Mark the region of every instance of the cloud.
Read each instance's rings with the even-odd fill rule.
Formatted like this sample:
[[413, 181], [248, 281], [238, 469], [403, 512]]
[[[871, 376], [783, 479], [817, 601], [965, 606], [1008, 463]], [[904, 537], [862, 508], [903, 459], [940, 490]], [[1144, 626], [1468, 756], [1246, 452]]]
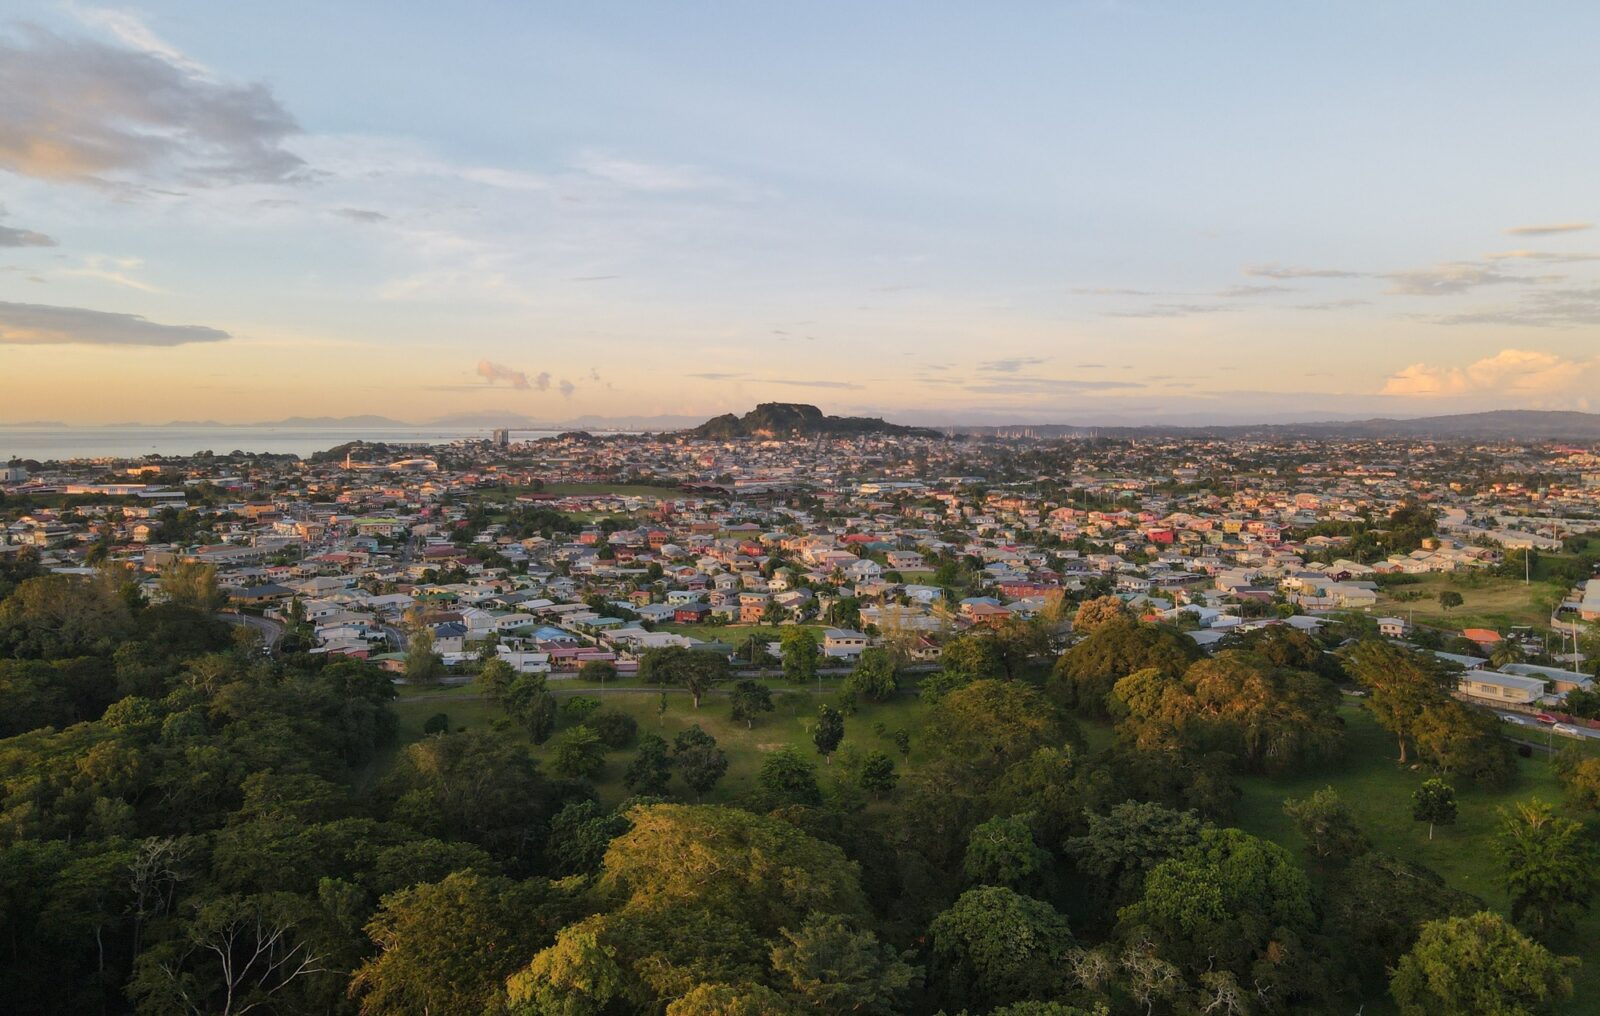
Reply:
[[375, 223], [387, 221], [389, 217], [383, 213], [373, 210], [354, 208], [340, 208], [335, 210], [335, 214], [355, 222], [364, 223]]
[[584, 152], [573, 163], [574, 167], [587, 175], [604, 181], [626, 190], [649, 192], [680, 192], [712, 189], [726, 186], [725, 181], [691, 167], [650, 164], [596, 152]]
[[[238, 85], [217, 80], [193, 64], [157, 47], [131, 48], [85, 37], [69, 38], [27, 24], [0, 38], [0, 168], [40, 179], [138, 189], [158, 182], [200, 186], [242, 182], [283, 182], [302, 175], [304, 161], [283, 147], [284, 140], [299, 131], [295, 121], [263, 84]], [[127, 27], [118, 41], [128, 42]]]
[[1293, 305], [1290, 309], [1309, 311], [1322, 311], [1348, 308], [1367, 305], [1370, 301], [1357, 298], [1345, 298], [1332, 300]]
[[1420, 269], [1384, 274], [1393, 284], [1384, 292], [1391, 295], [1408, 295], [1431, 296], [1451, 295], [1490, 285], [1529, 284], [1557, 281], [1561, 276], [1524, 276], [1508, 275], [1494, 268], [1470, 262], [1449, 262], [1427, 269]]
[[1560, 234], [1587, 230], [1593, 228], [1593, 223], [1585, 222], [1568, 222], [1564, 223], [1517, 226], [1502, 230], [1506, 235], [1521, 236], [1536, 236]]
[[1519, 393], [1550, 394], [1579, 389], [1590, 382], [1586, 375], [1600, 365], [1600, 357], [1584, 362], [1570, 360], [1553, 353], [1505, 348], [1493, 356], [1480, 359], [1463, 367], [1453, 367], [1414, 363], [1389, 376], [1380, 393], [1386, 395], [1419, 396], [1454, 396], [1485, 393]]
[[1163, 303], [1144, 308], [1112, 312], [1106, 316], [1132, 318], [1172, 318], [1231, 311], [1236, 309], [1230, 306], [1187, 303]]
[[823, 389], [852, 390], [861, 390], [864, 386], [856, 383], [832, 380], [789, 379], [770, 378], [752, 379], [759, 383]]
[[1126, 288], [1104, 287], [1096, 287], [1092, 288], [1076, 288], [1070, 291], [1076, 295], [1119, 296], [1152, 296], [1161, 295], [1154, 291]]
[[1221, 298], [1235, 298], [1291, 292], [1297, 291], [1292, 287], [1273, 285], [1236, 285], [1216, 292], [1212, 295]]
[[27, 345], [65, 344], [163, 346], [223, 341], [231, 337], [227, 332], [214, 328], [196, 325], [170, 325], [153, 322], [139, 315], [99, 311], [79, 308], [0, 302], [0, 344]]
[[0, 248], [43, 247], [52, 247], [56, 245], [56, 241], [50, 236], [34, 231], [0, 225]]
[[1246, 265], [1242, 273], [1248, 276], [1287, 280], [1291, 279], [1331, 278], [1357, 278], [1366, 277], [1369, 273], [1333, 269], [1284, 266], [1273, 263]]
[[1576, 263], [1600, 261], [1600, 255], [1585, 253], [1546, 252], [1520, 249], [1487, 254], [1486, 258], [1491, 261], [1506, 260], [1531, 260], [1555, 263]]
[[576, 390], [576, 386], [570, 381], [564, 379], [559, 382], [558, 389], [561, 395], [565, 398], [570, 398]]
[[1541, 289], [1525, 294], [1517, 304], [1505, 307], [1468, 311], [1435, 318], [1436, 323], [1451, 325], [1493, 325], [1547, 327], [1570, 327], [1600, 324], [1600, 286]]
[[1015, 357], [984, 362], [979, 364], [977, 369], [982, 373], [1015, 374], [1026, 368], [1040, 365], [1047, 362], [1047, 357]]
[[541, 392], [548, 391], [551, 385], [552, 377], [550, 373], [546, 372], [539, 372], [532, 380], [534, 389]]
[[967, 392], [978, 394], [993, 394], [1013, 396], [1047, 396], [1078, 395], [1113, 390], [1141, 389], [1148, 386], [1140, 382], [1124, 381], [1089, 381], [1077, 379], [1034, 377], [1017, 377], [1013, 378], [990, 378], [971, 383], [955, 382]]
[[488, 360], [480, 360], [476, 367], [476, 373], [490, 385], [503, 381], [507, 382], [512, 389], [526, 390], [531, 387], [529, 379], [526, 373]]

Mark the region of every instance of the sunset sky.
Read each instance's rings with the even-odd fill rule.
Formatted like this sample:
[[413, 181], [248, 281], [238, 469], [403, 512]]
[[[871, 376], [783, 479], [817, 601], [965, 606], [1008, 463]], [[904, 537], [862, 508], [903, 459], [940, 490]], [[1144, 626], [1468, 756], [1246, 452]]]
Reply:
[[0, 420], [92, 423], [379, 413], [410, 421], [495, 408], [538, 418], [719, 413], [774, 399], [910, 422], [1232, 422], [1517, 408], [1600, 409], [1600, 132], [1595, 131], [1600, 5], [1575, 4], [1021, 3], [142, 3], [137, 9], [12, 0], [0, 21]]

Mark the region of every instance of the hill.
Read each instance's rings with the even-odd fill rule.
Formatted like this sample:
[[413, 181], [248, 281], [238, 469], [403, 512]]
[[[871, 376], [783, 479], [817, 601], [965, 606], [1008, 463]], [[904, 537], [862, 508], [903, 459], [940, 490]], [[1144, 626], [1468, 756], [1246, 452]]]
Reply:
[[851, 436], [872, 434], [938, 436], [937, 431], [888, 423], [880, 418], [826, 416], [814, 405], [786, 403], [763, 403], [741, 417], [730, 413], [709, 420], [689, 432], [692, 436], [717, 439], [788, 437]]
[[1501, 410], [1414, 418], [1393, 418], [1248, 425], [1101, 427], [1074, 425], [1025, 425], [952, 427], [952, 432], [979, 436], [1047, 438], [1090, 436], [1127, 437], [1168, 435], [1191, 436], [1293, 438], [1413, 438], [1455, 440], [1600, 440], [1600, 414], [1571, 411]]

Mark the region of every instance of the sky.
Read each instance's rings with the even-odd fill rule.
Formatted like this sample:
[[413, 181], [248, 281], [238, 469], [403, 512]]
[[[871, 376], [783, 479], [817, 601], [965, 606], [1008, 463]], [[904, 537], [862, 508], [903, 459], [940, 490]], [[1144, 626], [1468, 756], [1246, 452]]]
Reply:
[[0, 14], [0, 422], [247, 421], [376, 413], [408, 421], [499, 411], [539, 419], [714, 414], [779, 400], [914, 423], [1197, 423], [1426, 415], [1498, 408], [1600, 409], [1600, 134], [1594, 128], [1600, 5], [1380, 2], [753, 3], [144, 3], [132, 8], [11, 0]]

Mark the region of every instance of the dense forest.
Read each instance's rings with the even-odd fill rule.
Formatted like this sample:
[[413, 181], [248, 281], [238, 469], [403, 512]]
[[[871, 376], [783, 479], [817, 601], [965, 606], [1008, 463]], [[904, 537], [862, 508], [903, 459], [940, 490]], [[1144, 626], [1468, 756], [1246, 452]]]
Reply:
[[[932, 759], [900, 773], [884, 760], [864, 767], [853, 793], [827, 775], [853, 709], [876, 698], [914, 694], [875, 653], [818, 718], [815, 756], [785, 748], [766, 757], [755, 789], [732, 803], [699, 803], [727, 766], [710, 735], [659, 739], [602, 713], [563, 734], [553, 765], [540, 765], [530, 743], [550, 737], [554, 704], [542, 680], [488, 671], [480, 684], [506, 714], [492, 730], [433, 730], [398, 746], [390, 678], [366, 661], [263, 654], [246, 634], [215, 619], [203, 576], [174, 572], [163, 581], [164, 603], [149, 605], [113, 570], [92, 578], [45, 574], [14, 554], [0, 579], [0, 1008], [12, 1013], [663, 1014], [1208, 1014], [1347, 1013], [1386, 998], [1406, 1013], [1533, 1012], [1571, 992], [1572, 962], [1553, 951], [1592, 885], [1578, 823], [1531, 807], [1520, 833], [1525, 857], [1509, 920], [1426, 869], [1375, 850], [1331, 791], [1286, 804], [1308, 847], [1302, 854], [1232, 827], [1237, 778], [1249, 773], [1313, 772], [1345, 750], [1339, 684], [1358, 684], [1401, 757], [1439, 774], [1420, 815], [1448, 824], [1451, 784], [1513, 780], [1516, 760], [1492, 722], [1456, 703], [1432, 657], [1369, 640], [1331, 648], [1286, 627], [1236, 638], [1208, 658], [1176, 631], [1129, 616], [1109, 597], [1078, 609], [1078, 642], [1058, 657], [1026, 626], [960, 636], [940, 677], [924, 682]], [[631, 799], [606, 807], [586, 776], [598, 741], [626, 748]], [[728, 675], [687, 655], [653, 657], [643, 677], [699, 695]], [[765, 691], [745, 681], [720, 700], [758, 723]], [[1114, 723], [1114, 741], [1090, 751], [1083, 726]]]

